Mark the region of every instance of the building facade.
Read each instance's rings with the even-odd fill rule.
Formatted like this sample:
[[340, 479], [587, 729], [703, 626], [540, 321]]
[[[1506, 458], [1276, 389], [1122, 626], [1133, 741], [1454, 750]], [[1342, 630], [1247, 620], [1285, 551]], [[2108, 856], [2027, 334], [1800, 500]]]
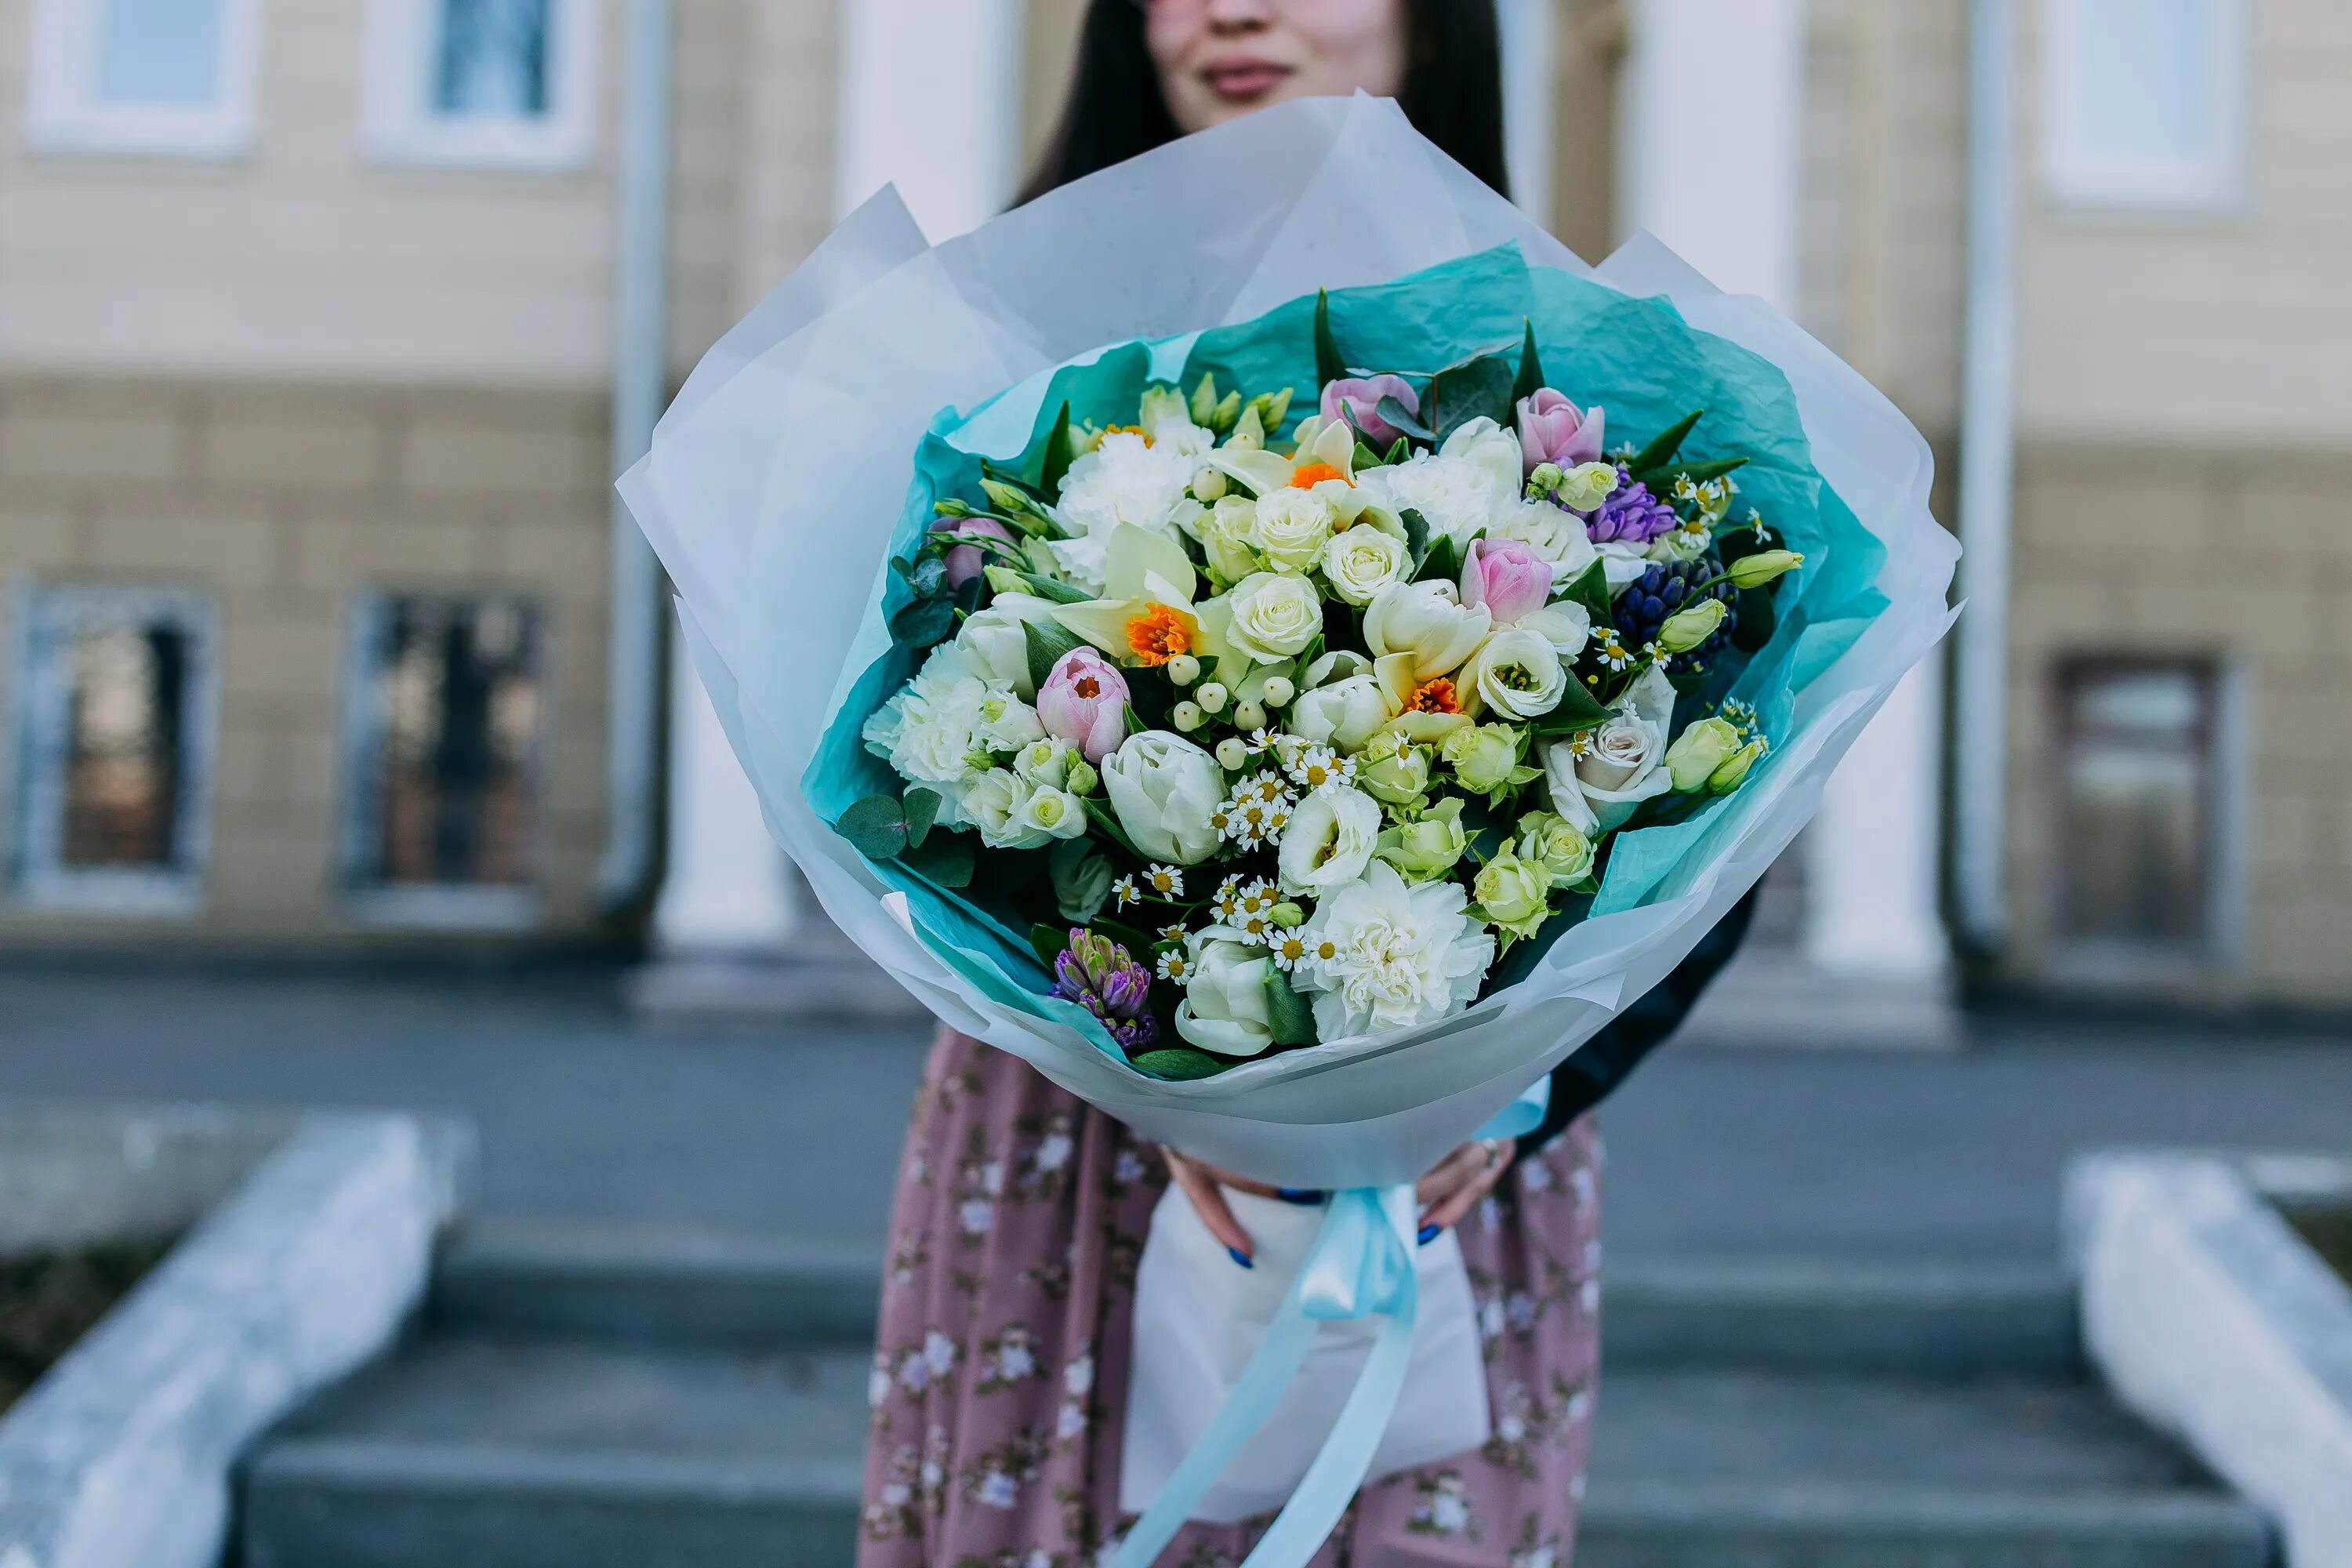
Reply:
[[[0, 942], [338, 945], [629, 934], [650, 901], [655, 943], [673, 951], [788, 952], [793, 886], [684, 671], [667, 688], [662, 883], [614, 913], [596, 869], [633, 799], [615, 795], [610, 520], [625, 71], [633, 0], [0, 0]], [[2337, 497], [2352, 471], [2352, 309], [2331, 285], [2352, 258], [2352, 110], [2335, 86], [2352, 61], [2352, 14], [2326, 0], [1505, 0], [1513, 165], [1521, 200], [1587, 256], [1649, 226], [1725, 283], [1770, 297], [1889, 394], [1937, 450], [1937, 515], [1954, 518], [1972, 323], [1998, 301], [1970, 257], [1972, 16], [1996, 10], [2011, 100], [2007, 503], [1992, 510], [2011, 549], [1997, 704], [1948, 702], [1940, 670], [1922, 671], [1874, 728], [1783, 881], [1801, 892], [1790, 934], [1825, 969], [1930, 986], [1945, 973], [1948, 823], [1990, 824], [1990, 894], [1958, 910], [1959, 946], [1996, 982], [2220, 1003], [2352, 1004], [2352, 665], [2331, 608], [2352, 595], [2352, 527]], [[892, 180], [935, 236], [984, 218], [1049, 129], [1084, 0], [671, 0], [665, 302], [672, 382], [856, 201]]]

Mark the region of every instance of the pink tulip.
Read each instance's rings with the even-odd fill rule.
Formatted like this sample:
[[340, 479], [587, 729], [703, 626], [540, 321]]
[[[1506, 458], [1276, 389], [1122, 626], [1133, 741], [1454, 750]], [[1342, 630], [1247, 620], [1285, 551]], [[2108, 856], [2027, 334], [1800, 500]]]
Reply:
[[[977, 544], [961, 544], [949, 549], [945, 557], [947, 582], [951, 588], [960, 587], [966, 582], [980, 575], [990, 556]], [[931, 531], [987, 537], [1011, 544], [1013, 537], [1002, 524], [987, 518], [941, 518], [933, 524]]]
[[1563, 395], [1547, 386], [1518, 401], [1517, 411], [1526, 469], [1529, 473], [1546, 461], [1565, 468], [1599, 459], [1602, 449], [1604, 410], [1598, 405], [1581, 411]]
[[1459, 585], [1460, 603], [1466, 608], [1485, 607], [1496, 625], [1511, 625], [1548, 603], [1553, 584], [1551, 566], [1522, 542], [1479, 539], [1469, 545]]
[[1377, 407], [1382, 397], [1392, 397], [1409, 414], [1418, 417], [1420, 400], [1409, 384], [1394, 374], [1379, 374], [1367, 379], [1344, 378], [1332, 381], [1324, 387], [1320, 405], [1321, 416], [1328, 422], [1341, 419], [1343, 407], [1368, 444], [1384, 451], [1403, 433], [1376, 414]]
[[1037, 693], [1036, 711], [1047, 733], [1078, 747], [1089, 763], [1097, 765], [1127, 737], [1126, 714], [1130, 693], [1119, 670], [1091, 647], [1078, 647], [1062, 656]]

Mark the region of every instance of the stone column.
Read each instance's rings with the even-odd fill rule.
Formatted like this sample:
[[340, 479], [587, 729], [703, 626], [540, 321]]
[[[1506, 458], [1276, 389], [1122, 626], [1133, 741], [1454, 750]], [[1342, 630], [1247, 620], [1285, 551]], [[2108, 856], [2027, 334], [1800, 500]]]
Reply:
[[[1793, 315], [1800, 292], [1805, 0], [1632, 0], [1620, 140], [1621, 230], [1649, 229], [1727, 290], [1758, 294]], [[1937, 909], [1937, 848], [1939, 837], [1940, 673], [1933, 661], [1907, 678], [1832, 781], [1821, 815], [1807, 836], [1804, 953], [1816, 969], [1854, 980], [1933, 987], [1943, 979], [1948, 950]]]

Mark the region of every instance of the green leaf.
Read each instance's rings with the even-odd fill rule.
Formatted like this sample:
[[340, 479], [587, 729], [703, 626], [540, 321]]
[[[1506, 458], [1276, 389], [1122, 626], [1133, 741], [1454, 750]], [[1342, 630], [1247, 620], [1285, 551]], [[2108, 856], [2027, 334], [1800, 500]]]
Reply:
[[1359, 470], [1381, 465], [1381, 456], [1359, 437], [1354, 449], [1353, 465]]
[[1014, 574], [1030, 592], [1036, 595], [1056, 603], [1076, 603], [1085, 601], [1088, 596], [1085, 592], [1055, 579], [1027, 572], [1016, 570]]
[[1208, 1078], [1227, 1069], [1235, 1062], [1188, 1047], [1165, 1047], [1144, 1052], [1131, 1058], [1132, 1066], [1152, 1077], [1171, 1081], [1184, 1081]]
[[877, 795], [858, 800], [846, 808], [835, 825], [837, 831], [868, 858], [886, 861], [899, 855], [908, 844], [908, 826], [901, 802], [892, 796]]
[[1703, 416], [1705, 412], [1703, 408], [1693, 412], [1669, 427], [1637, 453], [1626, 465], [1628, 471], [1638, 476], [1647, 469], [1663, 468], [1673, 461], [1683, 441]]
[[1484, 416], [1507, 427], [1510, 422], [1513, 372], [1499, 354], [1486, 354], [1439, 373], [1432, 381], [1423, 404], [1424, 416], [1433, 431], [1432, 439], [1440, 442], [1471, 419]]
[[1062, 405], [1049, 436], [1044, 454], [1039, 489], [1043, 495], [1049, 497], [1058, 495], [1062, 480], [1075, 458], [1075, 446], [1070, 422], [1070, 405], [1066, 398]]
[[1043, 688], [1056, 664], [1066, 655], [1079, 647], [1088, 646], [1083, 638], [1056, 623], [1024, 622], [1028, 672], [1034, 688]]
[[950, 635], [955, 625], [955, 606], [951, 601], [942, 598], [918, 598], [904, 605], [890, 617], [889, 629], [894, 640], [903, 646], [920, 650], [934, 646]]
[[1451, 581], [1460, 578], [1461, 563], [1459, 548], [1450, 535], [1439, 534], [1432, 540], [1414, 574], [1413, 581]]
[[939, 792], [920, 786], [908, 788], [902, 798], [907, 845], [910, 848], [919, 848], [935, 823], [944, 799]]
[[1406, 460], [1411, 455], [1410, 442], [1405, 437], [1400, 436], [1381, 459], [1381, 466], [1394, 466]]
[[1587, 610], [1595, 631], [1612, 623], [1613, 606], [1602, 563], [1596, 561], [1569, 584], [1562, 597], [1580, 605]]
[[1139, 863], [1147, 859], [1127, 834], [1108, 805], [1097, 798], [1089, 797], [1085, 800], [1087, 815], [1097, 832]]
[[1347, 378], [1346, 363], [1338, 347], [1330, 321], [1328, 291], [1318, 289], [1313, 331], [1318, 388], [1334, 381]]
[[899, 862], [940, 888], [952, 889], [967, 887], [973, 878], [977, 855], [971, 837], [959, 834], [942, 834], [929, 837], [919, 848], [908, 847], [898, 856]]
[[1265, 984], [1269, 1019], [1275, 1045], [1285, 1047], [1310, 1046], [1318, 1041], [1311, 1005], [1294, 989], [1286, 974], [1280, 969], [1269, 969]]
[[1530, 318], [1527, 322], [1519, 365], [1511, 391], [1511, 398], [1514, 405], [1530, 396], [1546, 384]]
[[1031, 946], [1051, 973], [1055, 960], [1067, 945], [1067, 928], [1041, 922], [1033, 926], [1030, 934]]
[[1430, 531], [1425, 517], [1416, 509], [1407, 508], [1398, 514], [1406, 532], [1409, 558], [1417, 563], [1423, 558], [1428, 549]]
[[1777, 584], [1763, 588], [1740, 591], [1737, 596], [1737, 613], [1730, 641], [1736, 648], [1750, 653], [1760, 650], [1769, 640], [1777, 626], [1777, 613], [1773, 596]]
[[1434, 433], [1415, 415], [1408, 411], [1392, 395], [1381, 396], [1375, 408], [1376, 416], [1407, 436], [1419, 437], [1424, 440], [1435, 440]]
[[1647, 469], [1627, 469], [1632, 478], [1648, 486], [1654, 494], [1669, 496], [1677, 479], [1687, 477], [1695, 486], [1725, 475], [1746, 465], [1749, 459], [1746, 456], [1691, 464], [1673, 464]]
[[1572, 671], [1559, 701], [1552, 710], [1532, 721], [1528, 727], [1531, 733], [1540, 736], [1559, 735], [1594, 727], [1606, 721], [1611, 713]]

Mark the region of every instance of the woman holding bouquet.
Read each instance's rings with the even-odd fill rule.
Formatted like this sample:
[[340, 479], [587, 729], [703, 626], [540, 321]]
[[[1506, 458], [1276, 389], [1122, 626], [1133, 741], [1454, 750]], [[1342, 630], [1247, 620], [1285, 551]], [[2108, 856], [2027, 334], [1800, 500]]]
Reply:
[[[1080, 1568], [1104, 1555], [1127, 1526], [1117, 1503], [1135, 1268], [1155, 1205], [1173, 1179], [1241, 1268], [1252, 1266], [1253, 1243], [1224, 1201], [1225, 1187], [1311, 1204], [1322, 1194], [1280, 1194], [1149, 1144], [1009, 1056], [945, 1030], [932, 1047], [900, 1166], [877, 1336], [859, 1560], [865, 1568]], [[1423, 1238], [1456, 1227], [1483, 1330], [1493, 1436], [1482, 1449], [1367, 1485], [1318, 1563], [1447, 1563], [1563, 1568], [1571, 1552], [1597, 1381], [1600, 1153], [1587, 1110], [1682, 1017], [1745, 932], [1744, 902], [1672, 975], [1556, 1072], [1547, 1122], [1525, 1139], [1465, 1143], [1419, 1182]], [[1499, 191], [1504, 185], [1500, 70], [1492, 0], [1095, 0], [1061, 128], [1025, 195], [1033, 196], [1189, 132], [1287, 98], [1368, 93], [1396, 97], [1419, 131]], [[1188, 1525], [1162, 1562], [1228, 1568], [1246, 1555], [1265, 1521], [1231, 1526]]]

